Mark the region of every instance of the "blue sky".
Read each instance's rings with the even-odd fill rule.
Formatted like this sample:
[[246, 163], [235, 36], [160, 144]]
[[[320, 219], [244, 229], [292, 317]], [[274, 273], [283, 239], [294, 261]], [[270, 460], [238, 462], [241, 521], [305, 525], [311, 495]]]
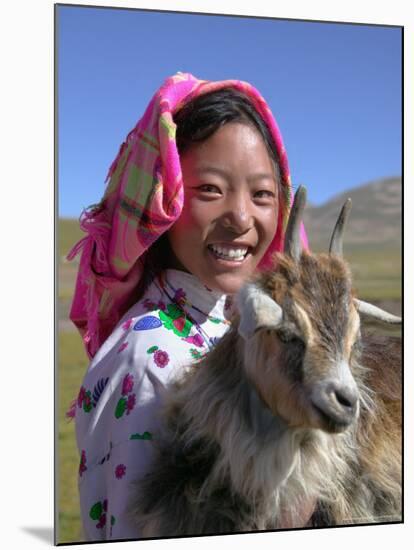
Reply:
[[234, 78], [248, 81], [258, 88], [271, 107], [282, 133], [287, 151], [294, 186], [307, 185], [309, 202], [320, 204], [344, 190], [378, 178], [401, 175], [402, 100], [401, 95], [401, 28], [393, 27], [204, 15], [66, 6], [59, 6], [57, 21], [58, 194], [59, 216], [78, 217], [83, 208], [100, 200], [105, 188], [104, 181], [109, 167], [126, 135], [135, 125], [153, 94], [166, 78], [178, 71], [189, 72], [200, 78], [215, 80]]

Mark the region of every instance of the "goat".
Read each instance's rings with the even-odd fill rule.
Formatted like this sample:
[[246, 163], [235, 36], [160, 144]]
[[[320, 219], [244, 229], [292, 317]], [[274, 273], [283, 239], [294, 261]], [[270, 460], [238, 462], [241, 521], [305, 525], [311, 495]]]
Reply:
[[151, 471], [137, 484], [130, 505], [130, 514], [143, 537], [154, 537], [211, 534], [304, 527], [401, 521], [401, 423], [400, 338], [361, 335], [360, 314], [388, 323], [400, 323], [401, 319], [355, 298], [349, 268], [342, 258], [342, 233], [350, 208], [350, 199], [345, 203], [334, 230], [328, 254], [313, 254], [300, 249], [299, 227], [306, 198], [305, 188], [298, 188], [286, 231], [284, 254], [277, 255], [274, 269], [245, 284], [237, 297], [238, 313], [232, 326], [215, 347], [201, 362], [190, 367], [167, 392], [163, 417], [163, 429]]

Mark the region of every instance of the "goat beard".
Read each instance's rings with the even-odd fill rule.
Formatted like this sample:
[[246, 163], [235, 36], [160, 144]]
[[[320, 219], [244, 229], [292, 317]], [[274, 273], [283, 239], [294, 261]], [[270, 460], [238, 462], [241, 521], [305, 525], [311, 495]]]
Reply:
[[280, 516], [278, 523], [279, 528], [284, 529], [301, 528], [307, 526], [316, 508], [317, 504], [317, 498], [312, 498], [314, 499], [309, 499], [302, 502], [300, 507], [290, 511], [282, 510]]

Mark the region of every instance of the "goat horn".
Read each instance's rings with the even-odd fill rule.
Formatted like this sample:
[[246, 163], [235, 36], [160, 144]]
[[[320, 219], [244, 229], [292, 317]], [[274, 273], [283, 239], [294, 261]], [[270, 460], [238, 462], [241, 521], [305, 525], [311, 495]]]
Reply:
[[389, 313], [374, 305], [360, 300], [354, 299], [355, 306], [360, 313], [369, 317], [386, 323], [395, 324], [402, 324], [402, 318]]
[[342, 257], [343, 253], [343, 232], [351, 209], [352, 203], [351, 199], [349, 197], [344, 204], [342, 208], [334, 229], [331, 239], [329, 249], [329, 253], [337, 255]]
[[306, 188], [300, 185], [295, 194], [294, 201], [290, 213], [287, 227], [285, 235], [284, 253], [288, 255], [298, 262], [301, 252], [300, 231], [300, 227], [302, 215], [306, 202]]

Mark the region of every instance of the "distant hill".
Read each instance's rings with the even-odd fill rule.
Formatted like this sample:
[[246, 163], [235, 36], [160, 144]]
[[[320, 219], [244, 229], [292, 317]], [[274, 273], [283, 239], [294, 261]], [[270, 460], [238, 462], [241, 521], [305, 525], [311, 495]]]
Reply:
[[304, 221], [312, 250], [325, 250], [328, 245], [333, 228], [341, 208], [347, 198], [350, 197], [352, 201], [352, 207], [344, 238], [344, 250], [367, 247], [371, 249], [381, 247], [400, 249], [402, 228], [401, 222], [402, 212], [402, 185], [401, 178], [394, 177], [378, 180], [349, 190], [334, 197], [327, 202], [320, 206], [308, 205], [305, 212]]
[[[344, 239], [344, 247], [353, 247], [362, 248], [366, 246], [373, 248], [383, 246], [400, 249], [401, 245], [402, 187], [401, 178], [386, 178], [353, 188], [335, 196], [324, 204], [319, 206], [307, 205], [304, 218], [305, 225], [312, 250], [325, 250], [329, 243], [330, 237], [342, 205], [349, 196], [352, 200], [352, 208]], [[78, 219], [62, 218], [59, 221], [58, 233], [59, 239], [59, 255], [65, 255], [76, 242], [86, 234], [80, 230]]]
[[[305, 225], [312, 252], [327, 252], [332, 231], [343, 203], [349, 196], [352, 200], [352, 209], [344, 237], [344, 256], [351, 266], [358, 294], [361, 298], [371, 300], [397, 314], [401, 312], [401, 277], [402, 273], [401, 250], [401, 178], [388, 178], [369, 183], [349, 190], [334, 197], [323, 205], [315, 206], [308, 204], [305, 211]], [[86, 234], [80, 230], [78, 219], [60, 219], [58, 224], [59, 294], [61, 302], [61, 315], [65, 319], [73, 291], [80, 254], [71, 262], [65, 261], [65, 257], [74, 244]]]

